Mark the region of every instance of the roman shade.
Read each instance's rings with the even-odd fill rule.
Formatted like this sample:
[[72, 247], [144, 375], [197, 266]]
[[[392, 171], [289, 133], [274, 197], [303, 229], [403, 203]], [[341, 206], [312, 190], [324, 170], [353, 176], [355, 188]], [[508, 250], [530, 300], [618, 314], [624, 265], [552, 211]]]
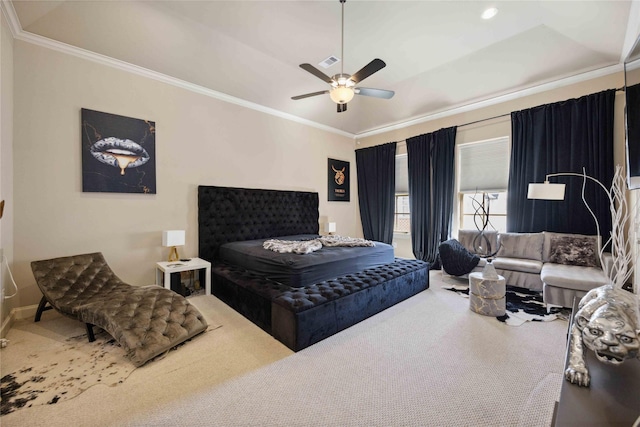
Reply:
[[507, 189], [508, 183], [510, 156], [509, 137], [503, 137], [495, 139], [459, 145], [460, 192], [487, 192], [503, 190]]

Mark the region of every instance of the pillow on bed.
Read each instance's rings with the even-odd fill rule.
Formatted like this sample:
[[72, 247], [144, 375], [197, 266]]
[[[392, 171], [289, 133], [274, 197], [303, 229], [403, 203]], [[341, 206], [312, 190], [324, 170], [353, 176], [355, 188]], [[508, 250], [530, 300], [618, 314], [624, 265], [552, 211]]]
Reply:
[[549, 261], [555, 263], [560, 264], [589, 267], [599, 267], [599, 261], [598, 257], [596, 239], [593, 237], [570, 236], [572, 237], [563, 236], [565, 237], [552, 237], [550, 243], [550, 256]]

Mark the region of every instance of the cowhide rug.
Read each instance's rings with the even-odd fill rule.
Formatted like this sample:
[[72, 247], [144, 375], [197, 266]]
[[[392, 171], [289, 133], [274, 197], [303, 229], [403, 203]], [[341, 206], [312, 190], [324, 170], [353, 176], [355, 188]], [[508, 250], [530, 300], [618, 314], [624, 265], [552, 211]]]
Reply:
[[[61, 340], [36, 338], [42, 343], [38, 352], [30, 343], [19, 338], [11, 340], [8, 348], [3, 349], [3, 358], [10, 351], [23, 356], [23, 361], [8, 361], [2, 363], [1, 394], [0, 414], [4, 415], [25, 407], [47, 404], [54, 404], [74, 397], [96, 384], [114, 386], [122, 382], [135, 370], [135, 366], [126, 358], [124, 351], [109, 334], [95, 327], [95, 342], [88, 343], [86, 332]], [[84, 328], [80, 325], [80, 331]]]
[[[50, 319], [44, 319], [37, 323], [27, 320], [18, 321], [9, 332], [10, 341], [7, 347], [2, 349], [2, 366], [0, 415], [4, 415], [20, 409], [37, 405], [55, 404], [75, 397], [89, 388], [101, 384], [113, 386], [123, 383], [136, 368], [127, 358], [123, 349], [108, 333], [99, 328], [94, 328], [96, 341], [89, 343], [83, 323], [60, 316]], [[221, 327], [210, 323], [208, 331]], [[174, 350], [186, 344], [189, 340], [169, 350]], [[163, 353], [154, 360], [163, 358], [167, 353]]]
[[[549, 313], [543, 302], [541, 293], [524, 288], [512, 286], [506, 286], [506, 314], [495, 318], [498, 320], [504, 322], [508, 325], [513, 326], [519, 326], [528, 321], [537, 322], [543, 322], [552, 321], [558, 319], [567, 320], [571, 314], [571, 310], [567, 308], [552, 307]], [[469, 290], [468, 286], [462, 285], [450, 285], [442, 288], [455, 292], [463, 297], [468, 298]]]

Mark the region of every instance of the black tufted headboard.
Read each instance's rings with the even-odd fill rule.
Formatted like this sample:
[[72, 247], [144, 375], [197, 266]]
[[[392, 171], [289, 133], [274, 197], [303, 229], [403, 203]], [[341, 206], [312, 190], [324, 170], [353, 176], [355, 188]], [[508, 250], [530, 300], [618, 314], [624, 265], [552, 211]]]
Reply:
[[300, 234], [318, 234], [319, 228], [318, 193], [208, 186], [198, 186], [199, 258], [212, 261], [217, 257], [220, 245], [230, 242]]

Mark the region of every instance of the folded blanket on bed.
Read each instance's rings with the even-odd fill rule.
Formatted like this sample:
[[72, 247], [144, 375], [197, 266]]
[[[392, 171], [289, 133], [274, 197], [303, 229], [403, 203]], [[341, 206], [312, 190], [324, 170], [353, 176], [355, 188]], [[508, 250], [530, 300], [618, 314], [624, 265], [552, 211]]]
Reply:
[[358, 247], [371, 247], [375, 246], [374, 242], [360, 238], [347, 237], [343, 236], [332, 235], [330, 236], [324, 236], [319, 238], [323, 246], [327, 246]]
[[322, 246], [333, 247], [361, 247], [366, 246], [370, 247], [375, 246], [374, 242], [365, 239], [339, 236], [324, 236], [317, 239], [302, 241], [296, 241], [272, 239], [266, 240], [263, 244], [263, 248], [280, 253], [286, 253], [307, 254], [319, 250]]
[[318, 250], [322, 248], [322, 244], [318, 239], [303, 241], [292, 241], [273, 239], [268, 239], [263, 244], [264, 248], [280, 253], [286, 253], [307, 254]]

